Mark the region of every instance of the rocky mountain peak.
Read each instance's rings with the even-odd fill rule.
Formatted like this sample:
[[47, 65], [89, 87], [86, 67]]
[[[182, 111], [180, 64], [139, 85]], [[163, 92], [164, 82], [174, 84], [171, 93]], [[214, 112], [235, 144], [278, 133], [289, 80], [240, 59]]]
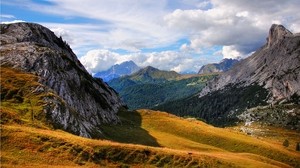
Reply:
[[270, 29], [266, 45], [247, 58], [241, 61], [231, 68], [230, 70], [219, 76], [209, 83], [200, 93], [200, 97], [208, 94], [213, 91], [224, 89], [226, 86], [231, 85], [249, 86], [255, 83], [270, 91], [270, 102], [275, 102], [290, 98], [294, 95], [300, 95], [300, 66], [300, 35], [292, 33], [281, 25], [277, 25], [273, 24]]
[[38, 77], [38, 81], [42, 87], [38, 88], [33, 88], [32, 92], [40, 92], [44, 94], [43, 101], [43, 110], [48, 121], [52, 124], [54, 128], [62, 129], [75, 134], [86, 137], [97, 137], [101, 135], [101, 124], [111, 124], [119, 122], [119, 118], [116, 114], [121, 107], [125, 106], [118, 96], [116, 92], [100, 79], [96, 79], [91, 76], [82, 65], [67, 43], [57, 36], [47, 28], [37, 24], [31, 23], [15, 23], [13, 24], [1, 24], [1, 37], [0, 58], [1, 66], [16, 69], [34, 74]]
[[286, 36], [290, 36], [293, 35], [290, 31], [283, 26], [284, 25], [273, 24], [270, 29], [269, 31], [269, 35], [267, 39], [267, 44], [268, 48], [277, 43], [281, 40], [285, 38]]
[[125, 61], [120, 64], [116, 64], [111, 67], [107, 70], [99, 72], [97, 72], [94, 76], [94, 77], [101, 78], [106, 82], [107, 82], [113, 79], [127, 75], [133, 74], [139, 70], [140, 70], [140, 66], [139, 68], [133, 61]]

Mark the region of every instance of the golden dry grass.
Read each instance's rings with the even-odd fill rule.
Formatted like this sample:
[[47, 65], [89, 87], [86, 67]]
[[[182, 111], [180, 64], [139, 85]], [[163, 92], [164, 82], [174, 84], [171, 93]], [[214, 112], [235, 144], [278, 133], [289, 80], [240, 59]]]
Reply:
[[194, 151], [190, 154], [185, 150], [180, 150], [167, 148], [143, 146], [143, 145], [124, 144], [103, 140], [94, 140], [80, 137], [61, 131], [48, 130], [30, 127], [26, 127], [18, 125], [2, 125], [1, 143], [2, 147], [1, 157], [2, 163], [4, 167], [34, 167], [47, 166], [66, 167], [64, 166], [73, 167], [77, 166], [94, 167], [100, 166], [107, 167], [124, 167], [129, 166], [138, 167], [142, 166], [151, 167], [199, 167], [203, 166], [212, 167], [289, 167], [288, 165], [263, 157], [256, 155], [225, 152], [201, 152]]
[[[31, 94], [31, 88], [38, 85], [36, 76], [7, 68], [1, 68], [1, 107], [0, 111], [1, 121], [1, 167], [106, 167], [296, 167], [300, 165], [300, 154], [291, 148], [285, 148], [278, 140], [282, 137], [274, 138], [263, 138], [251, 137], [231, 129], [216, 128], [199, 121], [191, 118], [187, 119], [181, 118], [167, 113], [149, 110], [140, 110], [132, 112], [122, 111], [119, 114], [123, 124], [113, 126], [103, 125], [101, 128], [104, 135], [102, 140], [96, 140], [79, 137], [60, 130], [54, 130], [47, 124], [43, 118], [32, 120], [30, 112], [33, 108], [37, 116], [41, 110], [43, 103], [40, 99], [44, 96], [40, 94]], [[296, 142], [300, 134], [292, 131], [288, 132], [281, 131], [287, 137], [294, 137], [291, 142]], [[28, 104], [28, 99], [36, 103]], [[283, 134], [275, 134], [275, 136], [280, 136]]]

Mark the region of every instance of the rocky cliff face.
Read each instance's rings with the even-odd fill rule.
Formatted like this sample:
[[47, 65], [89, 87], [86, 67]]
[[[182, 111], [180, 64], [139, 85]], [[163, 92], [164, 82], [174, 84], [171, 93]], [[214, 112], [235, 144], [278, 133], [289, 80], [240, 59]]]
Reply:
[[52, 124], [56, 128], [62, 129], [81, 136], [88, 137], [96, 137], [102, 134], [99, 128], [100, 124], [109, 123], [113, 124], [120, 121], [116, 114], [121, 107], [125, 105], [119, 98], [116, 92], [99, 79], [95, 79], [89, 75], [69, 46], [60, 38], [56, 37], [54, 33], [41, 25], [29, 23], [17, 23], [13, 24], [1, 25], [1, 56], [0, 58], [2, 67], [9, 67], [32, 73], [39, 77], [39, 83], [47, 87], [34, 88], [35, 92], [46, 92], [50, 90], [57, 95], [47, 96], [43, 98], [46, 103], [43, 108], [47, 118]]
[[237, 59], [224, 59], [219, 63], [208, 64], [201, 67], [198, 73], [199, 74], [215, 73], [219, 72], [223, 72], [227, 71], [234, 65], [238, 62], [240, 61]]
[[204, 88], [200, 94], [200, 98], [211, 92], [224, 89], [227, 85], [235, 85], [239, 87], [243, 87], [257, 84], [268, 90], [270, 93], [268, 101], [273, 103], [284, 100], [289, 100], [293, 96], [300, 96], [300, 34], [293, 34], [281, 25], [274, 25], [270, 29], [266, 44], [251, 56], [238, 63], [231, 69], [208, 83], [207, 87]]

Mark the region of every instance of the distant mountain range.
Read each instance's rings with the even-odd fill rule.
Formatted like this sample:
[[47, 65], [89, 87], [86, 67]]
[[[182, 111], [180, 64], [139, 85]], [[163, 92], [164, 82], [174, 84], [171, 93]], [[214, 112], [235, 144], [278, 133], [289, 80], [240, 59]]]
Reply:
[[128, 106], [128, 107], [132, 109], [145, 108], [151, 108], [160, 104], [170, 101], [182, 98], [194, 94], [198, 92], [205, 86], [205, 82], [214, 75], [181, 75], [174, 71], [163, 71], [150, 66], [148, 66], [131, 75], [118, 78], [110, 80], [108, 84], [118, 92], [120, 96]]
[[210, 73], [223, 72], [227, 71], [234, 65], [238, 62], [240, 61], [237, 59], [224, 59], [219, 63], [214, 63], [205, 65], [201, 67], [198, 73], [199, 74], [206, 74]]
[[200, 96], [192, 96], [188, 98], [175, 101], [156, 107], [156, 109], [167, 111], [179, 115], [189, 115], [205, 119], [209, 123], [221, 126], [230, 124], [234, 124], [239, 121], [251, 122], [254, 121], [259, 121], [265, 124], [276, 125], [296, 129], [300, 129], [300, 112], [299, 114], [300, 104], [300, 33], [294, 34], [281, 25], [274, 25], [270, 29], [266, 44], [249, 57], [237, 63], [229, 70], [221, 74], [208, 82], [205, 88], [200, 92]]
[[133, 73], [139, 71], [137, 70], [142, 69], [136, 65], [133, 61], [127, 61], [120, 64], [113, 65], [112, 67], [105, 71], [102, 71], [95, 74], [94, 77], [101, 78], [106, 82], [112, 79], [127, 75], [129, 75]]

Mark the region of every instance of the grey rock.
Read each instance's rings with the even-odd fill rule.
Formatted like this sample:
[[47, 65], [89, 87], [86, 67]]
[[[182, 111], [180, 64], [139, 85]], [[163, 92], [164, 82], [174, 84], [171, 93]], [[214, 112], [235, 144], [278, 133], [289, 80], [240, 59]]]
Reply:
[[219, 63], [215, 63], [204, 65], [201, 67], [198, 73], [198, 74], [202, 74], [215, 73], [228, 71], [230, 68], [238, 62], [240, 61], [237, 59], [224, 59]]
[[50, 91], [56, 93], [53, 95], [49, 94], [43, 98], [45, 102], [44, 111], [48, 119], [53, 125], [56, 128], [62, 129], [81, 136], [88, 137], [98, 137], [101, 133], [100, 128], [102, 124], [115, 124], [120, 121], [116, 114], [120, 108], [126, 106], [120, 99], [115, 91], [100, 79], [96, 79], [91, 76], [77, 58], [67, 43], [60, 38], [56, 37], [55, 34], [48, 29], [40, 25], [31, 23], [17, 23], [13, 24], [1, 24], [1, 46], [0, 50], [1, 54], [0, 60], [1, 66], [5, 66], [36, 74], [39, 78], [39, 82], [47, 87], [36, 88], [35, 92], [45, 92]]
[[277, 103], [283, 100], [289, 100], [294, 95], [300, 95], [300, 34], [293, 34], [281, 25], [277, 25], [273, 24], [270, 29], [266, 44], [249, 57], [241, 61], [235, 65], [228, 71], [222, 74], [210, 81], [200, 94], [200, 98], [214, 91], [224, 89], [228, 85], [238, 85], [241, 87], [249, 86], [255, 83], [267, 89], [270, 93], [268, 103]]

